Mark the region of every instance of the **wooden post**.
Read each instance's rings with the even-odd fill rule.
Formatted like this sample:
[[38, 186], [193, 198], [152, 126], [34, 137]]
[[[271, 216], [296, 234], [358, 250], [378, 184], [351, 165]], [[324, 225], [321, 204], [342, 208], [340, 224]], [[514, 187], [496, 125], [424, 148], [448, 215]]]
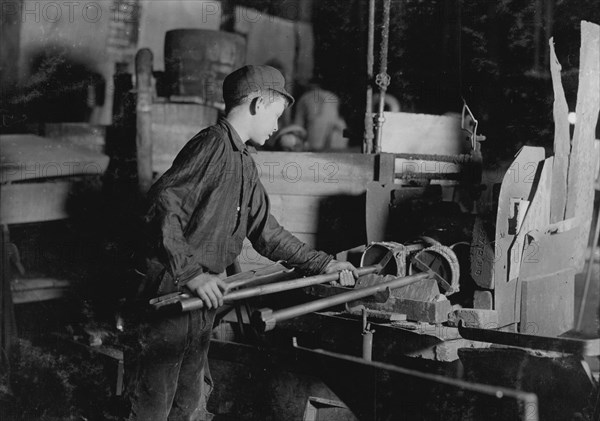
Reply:
[[575, 256], [576, 269], [579, 271], [584, 269], [585, 254], [590, 232], [593, 209], [595, 169], [594, 138], [600, 110], [600, 26], [583, 20], [581, 26], [581, 39], [579, 79], [576, 108], [577, 119], [574, 131], [567, 175], [567, 198], [565, 219], [577, 216], [581, 219], [580, 235]]
[[153, 55], [150, 49], [141, 49], [136, 56], [136, 88], [137, 92], [136, 109], [136, 150], [138, 181], [139, 191], [144, 196], [151, 186], [153, 177], [152, 164], [151, 112], [152, 108], [153, 93], [152, 86], [152, 71]]

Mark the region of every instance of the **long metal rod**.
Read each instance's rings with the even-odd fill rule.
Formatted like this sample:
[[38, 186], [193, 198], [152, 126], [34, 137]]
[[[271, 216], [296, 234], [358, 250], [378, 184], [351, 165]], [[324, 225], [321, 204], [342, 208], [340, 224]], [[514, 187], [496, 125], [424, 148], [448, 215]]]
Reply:
[[436, 374], [432, 374], [380, 362], [367, 361], [363, 359], [353, 356], [329, 351], [321, 349], [312, 349], [298, 346], [294, 339], [293, 347], [308, 356], [321, 357], [324, 363], [344, 361], [355, 365], [359, 367], [367, 367], [412, 378], [430, 382], [434, 385], [443, 385], [486, 396], [494, 397], [498, 399], [513, 399], [522, 402], [519, 419], [526, 421], [536, 421], [539, 419], [538, 412], [538, 400], [536, 394], [502, 387], [470, 382]]
[[382, 128], [385, 120], [384, 115], [384, 108], [386, 91], [389, 84], [389, 76], [387, 72], [388, 48], [389, 32], [390, 8], [391, 0], [384, 0], [383, 7], [383, 17], [381, 38], [380, 63], [380, 71], [377, 78], [377, 83], [380, 89], [379, 108], [377, 123], [377, 135], [375, 140], [374, 151], [376, 153], [381, 153], [382, 133]]
[[373, 106], [372, 102], [373, 94], [373, 79], [374, 57], [374, 30], [375, 0], [369, 0], [368, 25], [367, 58], [367, 81], [366, 98], [365, 121], [365, 130], [363, 148], [363, 153], [368, 154], [373, 153], [373, 141], [374, 137], [373, 124]]
[[527, 348], [558, 352], [584, 356], [600, 356], [600, 339], [581, 339], [549, 337], [533, 335], [479, 328], [471, 328], [465, 327], [461, 324], [457, 330], [462, 338], [476, 341]]
[[[324, 274], [282, 282], [254, 287], [241, 290], [230, 293], [224, 297], [225, 301], [229, 301], [265, 295], [314, 285], [324, 283], [335, 281], [339, 279], [340, 275], [339, 273], [333, 273], [329, 274]], [[357, 269], [359, 276], [361, 276], [373, 273], [380, 269], [380, 265], [373, 265], [360, 268]]]
[[286, 320], [334, 306], [376, 294], [387, 289], [394, 289], [403, 287], [418, 282], [431, 276], [427, 273], [420, 273], [405, 277], [401, 277], [366, 288], [357, 289], [322, 299], [280, 310], [275, 311], [269, 315], [267, 325], [281, 321]]
[[[335, 281], [339, 279], [341, 273], [332, 273], [319, 275], [287, 281], [277, 282], [276, 283], [251, 287], [225, 294], [223, 298], [225, 303], [229, 303], [234, 301], [276, 293], [329, 282]], [[182, 311], [192, 311], [203, 307], [203, 302], [200, 298], [192, 297], [179, 302]], [[381, 269], [381, 264], [357, 268], [359, 276], [375, 273]]]

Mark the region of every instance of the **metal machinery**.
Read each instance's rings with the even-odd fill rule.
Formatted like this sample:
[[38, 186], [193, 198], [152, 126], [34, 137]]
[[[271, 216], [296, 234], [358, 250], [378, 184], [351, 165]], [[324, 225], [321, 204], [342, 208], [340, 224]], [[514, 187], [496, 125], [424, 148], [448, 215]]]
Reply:
[[[222, 410], [250, 420], [256, 412], [266, 419], [277, 419], [277, 410], [293, 418], [305, 403], [304, 420], [315, 420], [320, 410], [328, 409], [329, 419], [393, 420], [398, 419], [569, 419], [599, 410], [593, 399], [599, 388], [583, 357], [600, 356], [600, 339], [560, 337], [573, 327], [573, 287], [585, 224], [571, 213], [564, 194], [550, 195], [561, 175], [559, 162], [571, 159], [572, 168], [577, 166], [575, 153], [546, 158], [543, 148], [523, 147], [504, 176], [496, 200], [486, 204], [482, 199], [482, 163], [476, 119], [464, 104], [461, 127], [468, 135], [469, 153], [453, 155], [381, 153], [384, 120], [383, 99], [389, 80], [386, 70], [390, 0], [383, 0], [382, 44], [380, 73], [373, 78], [374, 0], [370, 1], [368, 76], [381, 88], [379, 113], [372, 115], [372, 88], [368, 88], [364, 161], [372, 167], [366, 187], [366, 233], [369, 245], [345, 251], [339, 256], [355, 263], [362, 275], [353, 289], [329, 284], [337, 275], [294, 279], [296, 275], [282, 265], [231, 276], [224, 320], [231, 320], [234, 333], [224, 334], [211, 347], [212, 370], [216, 378], [228, 380], [226, 388], [215, 391]], [[190, 310], [202, 305], [197, 299], [176, 293], [151, 302], [158, 309]], [[425, 171], [423, 164], [409, 171], [398, 162], [443, 163], [444, 170]], [[263, 386], [273, 392], [269, 398], [258, 392]], [[138, 110], [148, 98], [138, 95]], [[143, 151], [148, 135], [137, 144]], [[139, 174], [152, 174], [143, 164]], [[246, 388], [250, 377], [257, 388]], [[232, 387], [237, 381], [245, 381], [245, 386]], [[347, 162], [363, 162], [352, 156]], [[320, 380], [331, 389], [326, 393]], [[138, 112], [138, 126], [143, 119]]]

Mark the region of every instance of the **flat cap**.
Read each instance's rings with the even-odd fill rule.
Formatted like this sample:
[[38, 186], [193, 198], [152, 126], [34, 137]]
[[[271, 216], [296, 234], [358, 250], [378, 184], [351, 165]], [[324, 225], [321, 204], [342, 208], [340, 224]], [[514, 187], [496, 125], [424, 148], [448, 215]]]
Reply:
[[277, 92], [287, 98], [290, 106], [294, 103], [294, 98], [285, 88], [285, 80], [281, 72], [273, 67], [265, 65], [246, 65], [234, 71], [225, 78], [223, 85], [223, 96], [226, 104], [231, 103], [251, 93], [270, 90]]

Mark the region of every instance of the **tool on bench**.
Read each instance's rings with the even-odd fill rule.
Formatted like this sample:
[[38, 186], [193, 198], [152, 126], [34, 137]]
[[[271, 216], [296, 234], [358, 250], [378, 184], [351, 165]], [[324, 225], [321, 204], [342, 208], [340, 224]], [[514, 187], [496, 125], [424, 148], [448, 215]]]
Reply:
[[[330, 282], [339, 280], [340, 273], [331, 273], [296, 279], [282, 281], [281, 277], [271, 275], [266, 279], [263, 277], [254, 277], [244, 280], [243, 274], [234, 275], [224, 280], [228, 286], [233, 285], [238, 288], [245, 287], [225, 294], [223, 298], [225, 303], [296, 289], [318, 284]], [[175, 307], [182, 311], [190, 311], [202, 308], [204, 305], [201, 299], [190, 294], [181, 292], [177, 292], [159, 297], [150, 300], [150, 305], [155, 309], [159, 309], [167, 307], [171, 308]], [[370, 266], [362, 267], [357, 269], [359, 276], [381, 272], [385, 267], [393, 256], [392, 253], [387, 253], [378, 264]], [[292, 272], [287, 272], [282, 275], [290, 275]]]

